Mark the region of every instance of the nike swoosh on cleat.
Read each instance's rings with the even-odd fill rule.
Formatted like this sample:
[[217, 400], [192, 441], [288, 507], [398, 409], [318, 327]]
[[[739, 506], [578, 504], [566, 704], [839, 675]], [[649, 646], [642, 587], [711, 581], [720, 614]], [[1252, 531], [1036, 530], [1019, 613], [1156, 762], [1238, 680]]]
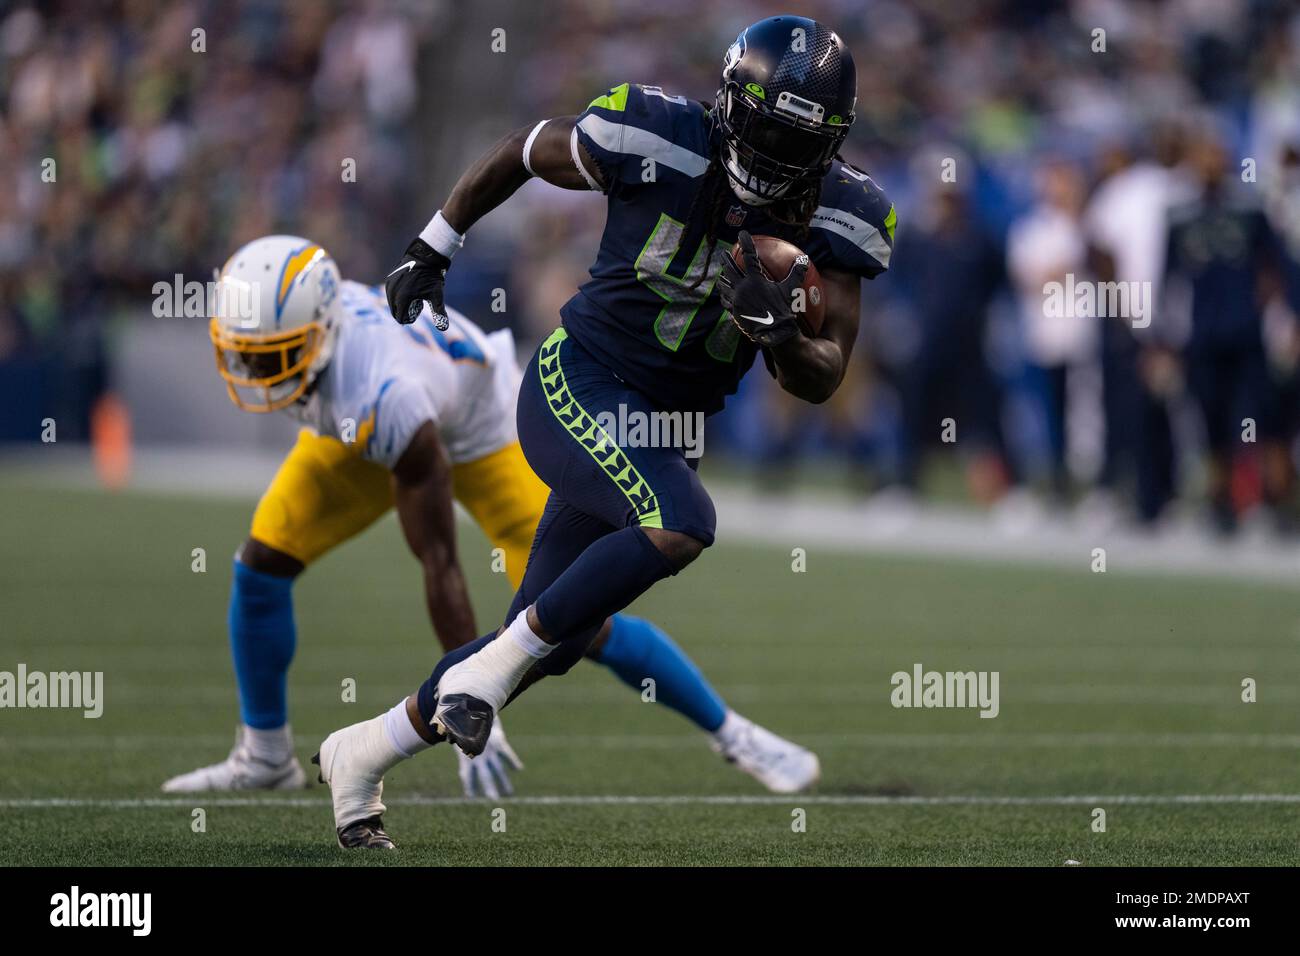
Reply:
[[413, 260], [408, 260], [388, 274], [388, 277], [407, 269], [413, 268], [415, 261]]
[[739, 316], [743, 319], [764, 325], [770, 325], [774, 323], [774, 317], [770, 311], [763, 317], [744, 315]]

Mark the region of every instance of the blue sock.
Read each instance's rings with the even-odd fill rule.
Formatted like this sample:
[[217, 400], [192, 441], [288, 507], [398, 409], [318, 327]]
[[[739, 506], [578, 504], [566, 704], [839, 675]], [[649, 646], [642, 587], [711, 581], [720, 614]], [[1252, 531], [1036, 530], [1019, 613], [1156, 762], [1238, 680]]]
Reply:
[[244, 723], [256, 729], [274, 729], [287, 724], [287, 673], [296, 647], [296, 632], [292, 606], [292, 578], [269, 575], [255, 570], [236, 560], [228, 616], [229, 633], [240, 699], [241, 717]]
[[653, 678], [656, 700], [679, 712], [707, 732], [716, 731], [722, 724], [727, 710], [724, 702], [691, 659], [658, 627], [643, 619], [620, 614], [613, 617], [611, 629], [597, 660], [612, 670], [619, 678], [639, 692], [643, 691], [642, 680]]

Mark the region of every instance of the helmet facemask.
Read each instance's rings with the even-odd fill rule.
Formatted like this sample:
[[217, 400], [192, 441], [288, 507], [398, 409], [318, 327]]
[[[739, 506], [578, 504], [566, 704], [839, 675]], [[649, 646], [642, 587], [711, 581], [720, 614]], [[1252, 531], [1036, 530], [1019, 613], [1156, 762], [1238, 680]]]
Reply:
[[784, 206], [800, 206], [813, 196], [845, 138], [852, 117], [834, 117], [834, 123], [824, 121], [822, 106], [783, 92], [776, 106], [769, 104], [734, 81], [727, 80], [718, 91], [715, 112], [722, 137], [720, 158], [736, 195], [750, 205], [761, 206], [779, 202]]
[[329, 333], [323, 323], [315, 322], [272, 336], [242, 334], [221, 324], [217, 317], [210, 321], [210, 337], [214, 345], [217, 369], [225, 382], [230, 399], [240, 410], [262, 413], [280, 410], [299, 400], [311, 385], [322, 365], [323, 348]]

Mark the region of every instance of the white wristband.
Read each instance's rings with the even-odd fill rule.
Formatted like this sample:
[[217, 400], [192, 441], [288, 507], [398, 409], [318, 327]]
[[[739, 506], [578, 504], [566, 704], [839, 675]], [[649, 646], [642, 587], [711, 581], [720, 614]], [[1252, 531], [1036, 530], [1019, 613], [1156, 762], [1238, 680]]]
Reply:
[[436, 251], [450, 260], [464, 243], [465, 236], [455, 231], [450, 225], [439, 210], [418, 236]]

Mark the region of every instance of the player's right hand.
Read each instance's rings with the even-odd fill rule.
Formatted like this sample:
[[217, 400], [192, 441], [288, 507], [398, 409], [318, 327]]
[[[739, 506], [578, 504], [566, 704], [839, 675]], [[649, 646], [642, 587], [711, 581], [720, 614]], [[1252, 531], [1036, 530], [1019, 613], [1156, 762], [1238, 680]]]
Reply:
[[509, 771], [523, 770], [523, 764], [506, 739], [498, 716], [491, 730], [486, 747], [482, 753], [471, 759], [457, 748], [453, 748], [458, 758], [458, 770], [464, 793], [467, 798], [486, 797], [491, 799], [512, 796], [514, 789], [509, 777]]
[[729, 254], [724, 257], [722, 271], [718, 281], [719, 299], [741, 333], [760, 347], [772, 348], [800, 334], [793, 308], [793, 291], [803, 283], [810, 261], [807, 255], [799, 255], [785, 279], [776, 281], [765, 276], [752, 236], [742, 229], [738, 237], [745, 264], [743, 271]]
[[386, 278], [386, 293], [393, 317], [403, 325], [413, 323], [422, 310], [426, 301], [429, 305], [436, 327], [443, 332], [449, 326], [444, 304], [445, 273], [451, 261], [436, 251], [422, 239], [416, 237], [407, 248], [402, 261]]

